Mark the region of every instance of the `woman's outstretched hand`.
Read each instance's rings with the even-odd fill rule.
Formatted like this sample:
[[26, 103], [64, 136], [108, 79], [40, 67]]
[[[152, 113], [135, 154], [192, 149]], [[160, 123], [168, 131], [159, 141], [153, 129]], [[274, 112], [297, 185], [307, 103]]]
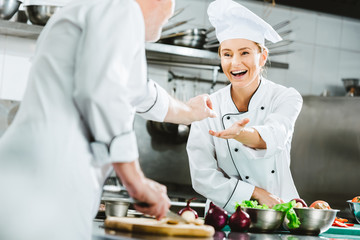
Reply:
[[239, 136], [242, 131], [255, 131], [251, 128], [247, 128], [245, 129], [246, 124], [249, 123], [250, 120], [247, 118], [241, 120], [236, 122], [230, 127], [222, 131], [216, 132], [212, 130], [209, 130], [209, 133], [213, 136], [225, 139], [235, 139]]

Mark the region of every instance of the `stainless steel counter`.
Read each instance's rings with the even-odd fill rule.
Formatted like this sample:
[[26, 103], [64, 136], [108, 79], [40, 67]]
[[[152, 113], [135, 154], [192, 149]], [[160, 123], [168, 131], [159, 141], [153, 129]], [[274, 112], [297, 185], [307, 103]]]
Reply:
[[119, 240], [159, 240], [189, 240], [193, 239], [200, 240], [227, 240], [225, 239], [234, 240], [258, 240], [256, 239], [267, 240], [315, 240], [322, 239], [320, 240], [341, 239], [360, 239], [360, 236], [337, 235], [333, 234], [323, 234], [319, 236], [292, 235], [287, 232], [282, 232], [270, 234], [241, 233], [231, 232], [221, 232], [219, 231], [215, 233], [214, 237], [210, 238], [196, 238], [174, 237], [153, 235], [149, 235], [137, 233], [129, 233], [116, 231], [112, 230], [104, 229], [103, 225], [103, 221], [96, 220], [93, 224], [93, 234], [92, 240], [118, 239]]

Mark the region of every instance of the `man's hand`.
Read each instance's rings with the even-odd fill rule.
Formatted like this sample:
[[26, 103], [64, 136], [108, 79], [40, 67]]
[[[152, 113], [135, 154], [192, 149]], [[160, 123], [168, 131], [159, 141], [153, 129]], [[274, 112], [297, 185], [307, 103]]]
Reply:
[[144, 185], [142, 186], [144, 190], [141, 194], [137, 194], [132, 196], [132, 197], [141, 202], [147, 203], [149, 206], [143, 206], [135, 204], [134, 206], [137, 211], [153, 216], [155, 216], [158, 220], [164, 217], [166, 213], [170, 207], [170, 201], [167, 195], [167, 190], [165, 186], [154, 181], [150, 179], [145, 178]]
[[195, 121], [199, 121], [206, 118], [211, 117], [215, 117], [217, 116], [215, 112], [212, 108], [212, 103], [209, 95], [203, 94], [190, 99], [186, 104], [173, 98], [170, 98], [169, 109], [167, 114], [163, 122], [168, 122], [178, 124], [184, 124], [188, 125]]
[[206, 94], [203, 94], [190, 99], [186, 104], [190, 107], [192, 115], [192, 117], [191, 122], [196, 121], [198, 121], [209, 117], [213, 118], [218, 117], [213, 109], [212, 103], [210, 99], [210, 96]]
[[137, 204], [134, 205], [135, 209], [148, 215], [155, 216], [158, 220], [164, 217], [170, 207], [170, 201], [167, 195], [167, 191], [165, 186], [158, 183], [150, 179], [146, 178], [141, 170], [137, 160], [132, 162], [126, 163], [113, 163], [113, 166], [117, 175], [118, 175], [131, 197], [135, 199], [140, 202], [146, 203], [148, 206], [144, 207]]

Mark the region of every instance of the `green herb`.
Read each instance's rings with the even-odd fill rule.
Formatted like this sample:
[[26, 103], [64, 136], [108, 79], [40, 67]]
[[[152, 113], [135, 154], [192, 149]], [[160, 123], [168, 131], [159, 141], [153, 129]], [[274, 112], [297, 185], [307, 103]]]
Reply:
[[288, 225], [289, 229], [297, 228], [299, 227], [301, 223], [295, 212], [293, 208], [295, 207], [297, 201], [293, 200], [291, 202], [285, 203], [275, 205], [272, 209], [276, 210], [277, 211], [285, 212], [286, 216], [289, 221]]

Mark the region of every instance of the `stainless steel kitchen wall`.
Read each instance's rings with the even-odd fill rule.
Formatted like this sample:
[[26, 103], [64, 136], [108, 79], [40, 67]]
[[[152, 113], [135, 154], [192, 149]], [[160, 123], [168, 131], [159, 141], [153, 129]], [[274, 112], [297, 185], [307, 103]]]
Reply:
[[360, 98], [334, 97], [318, 97], [310, 96], [304, 98], [304, 102], [302, 110], [296, 124], [292, 143], [291, 158], [291, 168], [295, 183], [301, 196], [310, 203], [316, 200], [323, 200], [328, 201], [333, 208], [343, 209], [348, 208], [348, 204], [344, 201], [351, 199], [355, 196], [360, 195], [360, 185], [359, 181], [360, 171]]

